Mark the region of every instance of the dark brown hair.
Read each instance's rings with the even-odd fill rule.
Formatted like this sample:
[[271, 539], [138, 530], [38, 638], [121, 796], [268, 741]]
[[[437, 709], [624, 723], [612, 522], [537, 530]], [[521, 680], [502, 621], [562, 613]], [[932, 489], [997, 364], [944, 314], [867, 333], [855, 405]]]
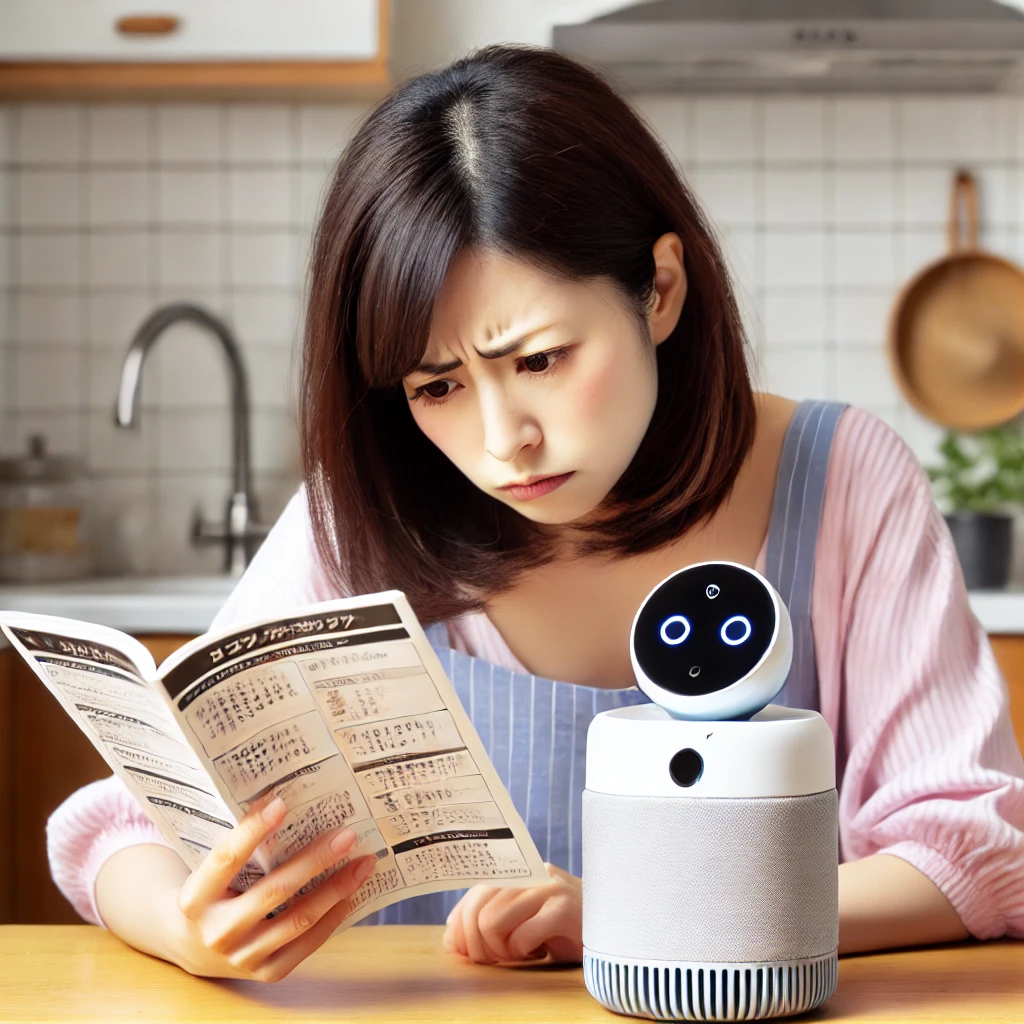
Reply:
[[467, 246], [487, 247], [572, 281], [600, 277], [613, 281], [639, 316], [654, 293], [653, 243], [670, 230], [682, 238], [689, 290], [677, 328], [657, 349], [659, 394], [651, 424], [630, 465], [586, 531], [581, 550], [629, 554], [651, 550], [679, 537], [712, 514], [726, 498], [753, 439], [755, 417], [743, 330], [721, 253], [702, 214], [664, 152], [637, 114], [596, 73], [548, 49], [495, 45], [405, 84], [371, 111], [340, 158], [314, 239], [304, 343], [301, 420], [304, 474], [316, 546], [328, 573], [346, 593], [401, 588], [425, 623], [480, 607], [488, 596], [509, 588], [520, 573], [551, 558], [549, 532], [477, 488], [417, 429], [400, 381], [424, 356], [435, 301], [454, 257]]

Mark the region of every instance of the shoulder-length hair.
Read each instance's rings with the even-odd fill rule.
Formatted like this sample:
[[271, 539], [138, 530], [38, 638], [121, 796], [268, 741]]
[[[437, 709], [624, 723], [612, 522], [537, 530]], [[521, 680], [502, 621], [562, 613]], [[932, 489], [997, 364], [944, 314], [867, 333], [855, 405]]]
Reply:
[[425, 354], [434, 305], [453, 258], [468, 246], [487, 247], [570, 280], [610, 278], [641, 317], [654, 292], [653, 242], [667, 231], [681, 236], [689, 291], [677, 326], [656, 351], [659, 393], [652, 421], [632, 462], [583, 534], [581, 552], [626, 555], [657, 549], [706, 520], [722, 504], [752, 443], [755, 417], [743, 329], [725, 264], [711, 229], [673, 165], [635, 111], [593, 71], [548, 49], [494, 45], [401, 86], [369, 113], [338, 162], [314, 237], [305, 328], [300, 415], [303, 468], [314, 538], [327, 573], [345, 593], [401, 589], [425, 623], [481, 608], [488, 597], [509, 589], [521, 573], [552, 558], [551, 533], [475, 487], [415, 426], [401, 382]]

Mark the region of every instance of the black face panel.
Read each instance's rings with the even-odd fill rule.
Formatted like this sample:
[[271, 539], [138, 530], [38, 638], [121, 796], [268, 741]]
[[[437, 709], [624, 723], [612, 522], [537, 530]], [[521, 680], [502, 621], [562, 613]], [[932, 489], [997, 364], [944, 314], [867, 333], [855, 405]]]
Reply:
[[776, 623], [772, 598], [760, 581], [744, 570], [724, 564], [708, 564], [677, 574], [652, 595], [638, 618], [633, 640], [637, 661], [649, 679], [666, 690], [680, 695], [698, 696], [726, 688], [749, 673], [766, 652]]

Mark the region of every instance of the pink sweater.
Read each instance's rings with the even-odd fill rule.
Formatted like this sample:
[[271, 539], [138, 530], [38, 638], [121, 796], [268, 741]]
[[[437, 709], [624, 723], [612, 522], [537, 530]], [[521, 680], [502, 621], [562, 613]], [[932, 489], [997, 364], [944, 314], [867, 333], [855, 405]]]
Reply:
[[[841, 856], [845, 861], [885, 852], [905, 859], [934, 881], [950, 900], [968, 930], [977, 938], [1024, 935], [1024, 765], [1009, 721], [1007, 690], [980, 624], [973, 618], [951, 538], [932, 500], [928, 482], [909, 449], [885, 424], [861, 410], [850, 409], [840, 418], [828, 471], [812, 594], [812, 615], [822, 712], [837, 740]], [[84, 919], [99, 922], [93, 887], [104, 860], [127, 845], [164, 842], [120, 781], [113, 777], [82, 788], [55, 811], [48, 825], [50, 866], [56, 882]], [[302, 491], [297, 493], [213, 625], [215, 630], [337, 595], [317, 563], [309, 535]], [[524, 671], [485, 614], [470, 614], [448, 624], [455, 647], [506, 667]]]

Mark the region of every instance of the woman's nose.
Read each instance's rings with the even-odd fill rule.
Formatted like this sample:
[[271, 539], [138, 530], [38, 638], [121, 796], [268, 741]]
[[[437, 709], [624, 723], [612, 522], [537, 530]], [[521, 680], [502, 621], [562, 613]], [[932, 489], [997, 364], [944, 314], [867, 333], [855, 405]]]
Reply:
[[512, 461], [523, 448], [538, 446], [542, 435], [537, 419], [526, 409], [511, 402], [504, 395], [492, 394], [484, 397], [481, 401], [484, 433], [484, 444], [486, 452], [497, 460], [504, 462]]

